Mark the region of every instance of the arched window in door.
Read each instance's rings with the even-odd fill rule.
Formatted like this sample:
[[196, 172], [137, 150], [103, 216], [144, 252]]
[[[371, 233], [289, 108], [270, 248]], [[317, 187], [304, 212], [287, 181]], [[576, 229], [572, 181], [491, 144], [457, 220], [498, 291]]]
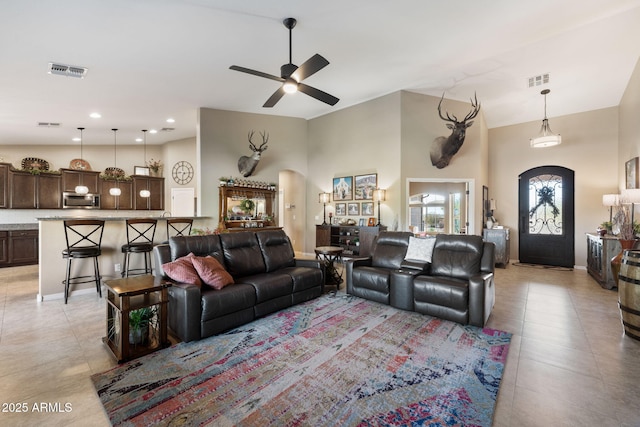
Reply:
[[562, 213], [563, 205], [563, 180], [561, 176], [553, 174], [542, 174], [529, 178], [529, 234], [559, 235], [563, 235], [563, 217]]

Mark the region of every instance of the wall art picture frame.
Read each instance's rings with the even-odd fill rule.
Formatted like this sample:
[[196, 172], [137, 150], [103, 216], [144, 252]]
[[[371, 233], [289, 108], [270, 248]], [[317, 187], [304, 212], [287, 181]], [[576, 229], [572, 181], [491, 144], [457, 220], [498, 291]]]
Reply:
[[370, 217], [368, 220], [368, 226], [372, 227], [376, 225], [376, 219], [374, 217]]
[[365, 220], [366, 222], [365, 218], [360, 218], [359, 221], [359, 226], [365, 226]]
[[336, 203], [335, 206], [335, 216], [345, 216], [346, 214], [346, 203]]
[[361, 205], [361, 215], [365, 216], [369, 216], [374, 215], [374, 203], [372, 202], [362, 202]]
[[353, 203], [347, 203], [347, 207], [348, 215], [351, 216], [359, 216], [360, 214], [360, 203], [356, 203], [352, 202]]
[[625, 180], [626, 186], [625, 184], [626, 189], [636, 189], [640, 188], [639, 181], [639, 176], [638, 172], [639, 168], [639, 157], [636, 157], [629, 160], [625, 163]]
[[369, 174], [365, 175], [355, 175], [355, 183], [354, 190], [355, 200], [373, 200], [373, 192], [377, 187], [377, 174]]
[[145, 166], [134, 166], [134, 175], [140, 175], [149, 176], [150, 174], [150, 168]]
[[333, 178], [333, 201], [352, 200], [353, 198], [353, 177], [349, 176], [345, 177]]

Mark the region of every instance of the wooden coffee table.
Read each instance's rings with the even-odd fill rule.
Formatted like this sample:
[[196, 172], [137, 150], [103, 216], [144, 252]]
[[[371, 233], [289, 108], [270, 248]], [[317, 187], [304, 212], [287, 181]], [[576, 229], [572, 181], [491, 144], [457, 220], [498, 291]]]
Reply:
[[[139, 357], [170, 345], [167, 335], [167, 322], [168, 288], [172, 283], [150, 275], [144, 275], [105, 281], [107, 292], [107, 316], [106, 335], [103, 340], [119, 363]], [[130, 329], [131, 319], [137, 317], [141, 314], [148, 314], [150, 319], [145, 322], [147, 326], [134, 330]]]

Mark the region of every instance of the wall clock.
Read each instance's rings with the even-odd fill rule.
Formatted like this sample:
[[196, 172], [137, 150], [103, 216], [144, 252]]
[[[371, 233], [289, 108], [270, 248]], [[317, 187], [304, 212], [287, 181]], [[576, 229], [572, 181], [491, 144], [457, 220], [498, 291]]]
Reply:
[[179, 161], [173, 166], [172, 173], [173, 178], [175, 182], [181, 185], [184, 185], [190, 182], [193, 178], [194, 170], [192, 166], [189, 162], [185, 161]]

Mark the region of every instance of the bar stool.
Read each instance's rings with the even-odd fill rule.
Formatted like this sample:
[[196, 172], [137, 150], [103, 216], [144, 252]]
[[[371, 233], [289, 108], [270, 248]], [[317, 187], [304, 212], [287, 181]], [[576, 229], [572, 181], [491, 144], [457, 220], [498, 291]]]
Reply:
[[[151, 274], [152, 270], [151, 259], [151, 253], [153, 249], [153, 241], [157, 224], [157, 220], [149, 218], [133, 218], [126, 221], [127, 244], [122, 245], [121, 250], [124, 255], [122, 270], [122, 277], [129, 277], [129, 272], [138, 273]], [[144, 256], [144, 261], [145, 265], [144, 269], [140, 268], [130, 268], [130, 255], [133, 253], [142, 253]]]
[[[65, 304], [67, 304], [69, 294], [70, 286], [83, 283], [87, 283], [95, 281], [98, 294], [102, 298], [101, 289], [101, 279], [99, 268], [98, 258], [101, 254], [101, 243], [104, 227], [104, 220], [79, 219], [77, 220], [67, 220], [63, 221], [65, 234], [66, 248], [62, 253], [64, 259], [67, 259], [66, 277], [63, 283], [65, 286], [64, 296]], [[73, 259], [82, 259], [85, 258], [93, 258], [94, 262], [94, 275], [75, 276], [71, 277], [71, 265]]]
[[166, 220], [167, 236], [167, 242], [171, 236], [188, 236], [191, 231], [193, 219], [187, 218], [170, 218]]

